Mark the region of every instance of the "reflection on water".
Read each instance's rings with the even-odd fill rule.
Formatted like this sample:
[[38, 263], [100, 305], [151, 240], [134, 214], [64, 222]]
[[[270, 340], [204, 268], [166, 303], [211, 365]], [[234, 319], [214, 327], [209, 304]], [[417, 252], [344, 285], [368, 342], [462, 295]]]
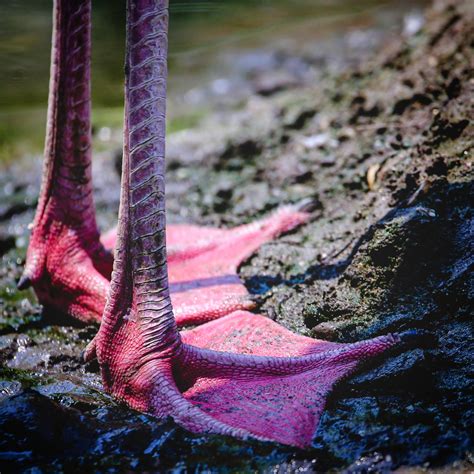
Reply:
[[[174, 129], [192, 125], [195, 117], [199, 117], [203, 111], [183, 107], [182, 97], [192, 88], [209, 80], [238, 74], [235, 52], [257, 48], [274, 48], [285, 43], [300, 46], [335, 31], [343, 32], [353, 24], [365, 27], [386, 9], [396, 5], [408, 8], [413, 2], [366, 0], [239, 0], [171, 1], [170, 6], [170, 112], [172, 117], [177, 118]], [[1, 0], [0, 5], [0, 137], [0, 160], [10, 158], [16, 154], [41, 151], [48, 86], [52, 0]], [[119, 127], [122, 118], [123, 62], [125, 34], [125, 1], [93, 0], [93, 85], [94, 123], [99, 126]], [[254, 63], [262, 60], [254, 57]]]

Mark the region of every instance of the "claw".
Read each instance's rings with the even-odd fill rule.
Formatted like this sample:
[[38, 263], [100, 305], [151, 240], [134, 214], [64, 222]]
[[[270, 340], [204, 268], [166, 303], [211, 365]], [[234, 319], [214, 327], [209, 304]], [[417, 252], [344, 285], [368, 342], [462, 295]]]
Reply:
[[89, 362], [93, 360], [97, 357], [97, 341], [95, 336], [88, 344], [81, 354], [81, 359], [85, 362]]
[[320, 204], [318, 200], [315, 198], [307, 198], [303, 199], [295, 205], [295, 210], [299, 212], [309, 213], [309, 214], [314, 212], [320, 208]]
[[29, 276], [24, 273], [21, 277], [17, 284], [17, 288], [20, 290], [25, 290], [31, 286], [32, 284], [32, 282]]

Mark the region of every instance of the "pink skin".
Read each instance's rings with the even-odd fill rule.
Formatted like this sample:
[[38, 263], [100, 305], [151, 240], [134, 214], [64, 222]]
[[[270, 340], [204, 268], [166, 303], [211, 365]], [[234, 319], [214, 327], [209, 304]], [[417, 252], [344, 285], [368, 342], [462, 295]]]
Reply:
[[[168, 281], [165, 233], [165, 214], [164, 163], [168, 12], [166, 0], [128, 0], [124, 146], [124, 159], [118, 233], [111, 285], [99, 332], [87, 350], [86, 357], [97, 356], [105, 389], [134, 408], [160, 417], [171, 416], [184, 427], [194, 432], [219, 433], [243, 438], [252, 437], [302, 447], [310, 444], [328, 395], [335, 383], [352, 372], [360, 362], [378, 355], [399, 342], [400, 337], [390, 335], [351, 344], [329, 343], [295, 335], [268, 319], [243, 311], [234, 312], [222, 318], [182, 333], [178, 332]], [[247, 257], [249, 249], [241, 250], [238, 245], [224, 252], [216, 267], [208, 260], [215, 253], [199, 253], [198, 259], [204, 266], [211, 265], [204, 278], [211, 278], [234, 271], [237, 259]], [[194, 279], [197, 266], [184, 260], [181, 276], [189, 274]]]
[[[91, 176], [90, 89], [90, 2], [86, 0], [74, 3], [58, 0], [56, 4], [45, 160], [40, 197], [29, 246], [24, 274], [19, 283], [20, 289], [32, 285], [41, 303], [85, 322], [99, 322], [105, 306], [113, 260], [111, 251], [116, 242], [116, 229], [100, 237], [96, 223]], [[311, 214], [292, 206], [288, 206], [253, 224], [240, 226], [233, 229], [217, 229], [187, 225], [168, 226], [167, 232], [172, 300], [175, 306], [178, 325], [199, 324], [222, 316], [239, 309], [251, 309], [253, 304], [245, 287], [237, 275], [237, 267], [262, 244], [308, 220]]]

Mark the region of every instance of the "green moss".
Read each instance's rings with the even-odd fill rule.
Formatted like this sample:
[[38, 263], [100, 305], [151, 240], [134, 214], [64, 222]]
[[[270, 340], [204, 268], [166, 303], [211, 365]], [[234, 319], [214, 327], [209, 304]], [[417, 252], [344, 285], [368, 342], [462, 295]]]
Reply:
[[168, 121], [167, 128], [167, 133], [174, 133], [183, 130], [195, 127], [198, 124], [205, 114], [204, 110], [199, 111], [195, 111], [192, 113], [180, 115], [173, 117]]
[[0, 289], [0, 333], [8, 332], [12, 330], [17, 331], [23, 329], [27, 326], [40, 320], [41, 316], [39, 309], [36, 305], [36, 298], [32, 290], [21, 291], [17, 290], [15, 280], [4, 280]]
[[26, 315], [20, 315], [2, 316], [0, 319], [0, 333], [8, 332], [12, 330], [17, 331], [21, 331], [27, 326], [34, 323], [38, 322], [41, 318], [41, 314], [30, 314]]
[[27, 389], [32, 388], [40, 384], [44, 384], [51, 383], [55, 380], [50, 377], [47, 377], [42, 374], [35, 373], [27, 370], [10, 368], [8, 367], [0, 367], [0, 379], [10, 381], [19, 381], [22, 385], [23, 389]]
[[39, 344], [45, 342], [57, 341], [69, 344], [75, 340], [76, 338], [72, 328], [60, 326], [48, 326], [37, 329], [38, 328], [31, 328], [23, 333], [27, 334], [34, 342]]

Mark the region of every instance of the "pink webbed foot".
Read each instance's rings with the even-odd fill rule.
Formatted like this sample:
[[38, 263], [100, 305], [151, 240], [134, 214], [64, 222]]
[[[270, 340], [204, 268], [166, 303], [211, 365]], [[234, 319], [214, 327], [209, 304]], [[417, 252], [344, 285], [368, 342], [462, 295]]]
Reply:
[[[352, 373], [361, 360], [377, 355], [399, 341], [396, 336], [388, 336], [353, 344], [341, 344], [318, 340], [294, 334], [268, 318], [243, 311], [239, 311], [218, 320], [181, 333], [183, 342], [191, 348], [191, 359], [200, 359], [202, 355], [197, 347], [214, 351], [271, 357], [265, 362], [270, 366], [274, 364], [288, 364], [283, 374], [272, 368], [257, 375], [250, 370], [248, 374], [237, 366], [229, 374], [227, 365], [214, 369], [207, 376], [207, 366], [200, 374], [188, 359], [175, 371], [179, 386], [184, 390], [183, 397], [220, 422], [235, 428], [246, 431], [257, 437], [300, 447], [308, 446], [317, 427], [328, 393], [337, 382]], [[232, 354], [218, 354], [219, 358], [232, 360]], [[291, 361], [277, 358], [295, 358]]]
[[[250, 437], [300, 447], [310, 445], [329, 393], [337, 382], [352, 373], [361, 361], [376, 356], [397, 343], [400, 338], [391, 335], [352, 344], [341, 344], [316, 340], [294, 334], [265, 317], [242, 311], [238, 311], [220, 319], [181, 333], [182, 342], [178, 340], [166, 353], [141, 355], [138, 343], [125, 352], [107, 358], [106, 363], [100, 355], [101, 364], [112, 367], [102, 374], [114, 373], [112, 378], [105, 376], [104, 381], [109, 391], [132, 407], [159, 417], [171, 416], [181, 425], [193, 432], [216, 433], [245, 438]], [[135, 332], [136, 326], [130, 326], [127, 332], [132, 331], [134, 340], [143, 340], [143, 336]]]
[[185, 399], [219, 422], [231, 427], [237, 437], [240, 431], [248, 432], [255, 437], [303, 448], [310, 445], [326, 403], [328, 395], [336, 383], [353, 372], [361, 361], [380, 354], [398, 342], [398, 337], [384, 336], [373, 340], [350, 344], [341, 344], [319, 350], [315, 341], [313, 347], [308, 348], [309, 355], [296, 357], [251, 357], [245, 360], [245, 356], [203, 350], [186, 345], [181, 361], [175, 364], [176, 379]]
[[[234, 311], [254, 308], [254, 303], [237, 273], [238, 266], [262, 245], [308, 221], [311, 215], [306, 209], [310, 206], [306, 202], [302, 205], [293, 205], [285, 206], [270, 215], [255, 222], [230, 229], [222, 229], [192, 225], [178, 224], [167, 226], [166, 233], [169, 278], [171, 297], [178, 326], [201, 324], [226, 315]], [[114, 248], [116, 241], [116, 230], [114, 229], [101, 237], [102, 244], [107, 248]]]
[[[267, 217], [253, 223], [226, 230], [211, 229], [192, 226], [174, 226], [167, 235], [168, 245], [171, 251], [168, 255], [168, 266], [171, 297], [178, 326], [200, 324], [223, 316], [237, 310], [250, 309], [255, 306], [237, 272], [238, 266], [263, 244], [307, 221], [311, 217], [309, 213], [294, 206], [286, 206]], [[177, 242], [172, 240], [172, 237], [186, 239]]]

